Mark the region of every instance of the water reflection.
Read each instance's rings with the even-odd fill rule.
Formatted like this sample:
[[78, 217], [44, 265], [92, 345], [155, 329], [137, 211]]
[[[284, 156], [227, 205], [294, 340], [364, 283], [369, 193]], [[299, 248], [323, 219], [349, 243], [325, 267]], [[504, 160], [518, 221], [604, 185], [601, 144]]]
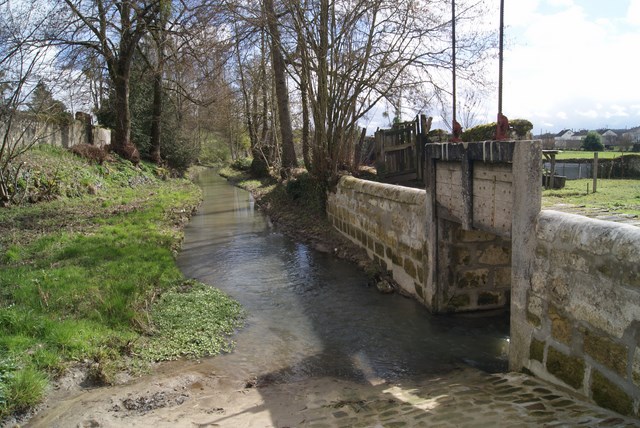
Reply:
[[266, 218], [254, 209], [254, 202], [249, 193], [231, 186], [212, 171], [199, 178], [204, 194], [204, 204], [186, 229], [184, 247], [178, 262], [185, 275], [219, 287], [240, 301], [249, 313], [247, 326], [238, 334], [236, 352], [220, 359], [221, 363], [245, 374], [291, 380], [324, 375], [375, 382], [411, 375], [431, 374], [448, 370], [455, 364], [467, 363], [488, 371], [506, 371], [505, 340], [508, 335], [508, 317], [504, 315], [478, 318], [454, 317], [431, 317], [425, 308], [413, 301], [396, 295], [382, 295], [369, 288], [364, 274], [350, 264], [286, 238], [270, 226]]

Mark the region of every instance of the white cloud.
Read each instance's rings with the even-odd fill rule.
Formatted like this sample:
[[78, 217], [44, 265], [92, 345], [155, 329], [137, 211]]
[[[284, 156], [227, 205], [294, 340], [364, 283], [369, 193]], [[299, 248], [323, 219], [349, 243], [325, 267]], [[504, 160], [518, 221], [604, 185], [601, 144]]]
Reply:
[[589, 118], [594, 119], [598, 117], [598, 113], [596, 110], [592, 109], [585, 111], [577, 111], [577, 113], [580, 117], [581, 116]]
[[640, 25], [640, 0], [630, 0], [630, 3], [627, 12], [626, 18], [628, 23], [636, 25]]
[[[623, 16], [624, 9], [616, 16], [601, 17], [606, 13], [597, 14], [591, 9], [588, 14], [581, 3], [570, 0], [520, 0], [516, 7], [506, 8], [507, 37], [511, 40], [505, 53], [505, 83], [504, 96], [505, 114], [510, 117], [524, 117], [532, 121], [537, 129], [542, 123], [546, 127], [550, 117], [557, 117], [556, 128], [596, 128], [604, 125], [605, 114], [612, 118], [611, 125], [633, 126], [638, 124], [629, 119], [629, 113], [638, 111], [629, 107], [640, 100], [640, 86], [636, 85], [637, 71], [640, 67], [640, 57], [634, 54], [640, 44], [640, 32], [624, 24], [635, 12], [640, 25], [640, 0], [632, 0], [627, 17]], [[606, 8], [604, 3], [599, 7]]]

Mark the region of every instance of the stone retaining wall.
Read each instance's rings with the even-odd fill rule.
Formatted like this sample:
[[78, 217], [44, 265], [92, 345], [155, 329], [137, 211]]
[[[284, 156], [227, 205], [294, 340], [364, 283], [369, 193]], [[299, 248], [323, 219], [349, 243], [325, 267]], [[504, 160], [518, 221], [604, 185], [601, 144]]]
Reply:
[[457, 312], [496, 308], [508, 306], [511, 280], [511, 253], [509, 240], [490, 233], [476, 230], [467, 231], [454, 221], [440, 220], [437, 232], [439, 259], [436, 263], [429, 263], [429, 241], [426, 219], [426, 191], [422, 190], [367, 181], [345, 176], [339, 180], [335, 193], [329, 193], [327, 207], [328, 216], [334, 227], [356, 244], [366, 249], [370, 257], [388, 270], [404, 292], [413, 296], [434, 312]]
[[594, 400], [597, 404], [628, 415], [637, 415], [640, 402], [640, 228], [552, 211], [542, 211], [538, 217], [535, 232], [536, 241], [532, 261], [531, 275], [522, 282], [514, 283], [514, 287], [526, 293], [526, 309], [512, 311], [512, 335], [529, 338], [528, 343], [511, 343], [522, 349], [513, 349], [513, 354], [522, 356], [518, 366], [526, 368], [538, 376], [570, 388]]
[[467, 231], [462, 228], [460, 224], [445, 220], [440, 220], [440, 255], [440, 281], [442, 292], [440, 306], [443, 312], [455, 312], [492, 309], [508, 306], [510, 301], [511, 279], [511, 241], [488, 232], [475, 230]]
[[426, 287], [424, 273], [428, 256], [426, 252], [425, 209], [425, 191], [421, 190], [362, 180], [343, 175], [338, 184], [335, 193], [328, 193], [327, 214], [334, 227], [356, 244], [366, 249], [369, 256], [392, 273], [393, 278], [404, 291], [429, 306], [433, 292]]

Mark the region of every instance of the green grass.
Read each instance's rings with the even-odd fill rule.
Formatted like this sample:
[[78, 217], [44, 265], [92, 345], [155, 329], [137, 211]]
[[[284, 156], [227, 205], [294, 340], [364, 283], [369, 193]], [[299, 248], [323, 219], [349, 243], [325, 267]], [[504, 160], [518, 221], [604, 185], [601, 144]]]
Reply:
[[[63, 373], [71, 362], [90, 361], [92, 378], [101, 382], [112, 382], [117, 371], [147, 362], [189, 356], [198, 357], [230, 349], [228, 336], [239, 323], [241, 312], [238, 305], [225, 295], [206, 286], [190, 284], [185, 288], [185, 281], [173, 258], [182, 238], [182, 226], [200, 199], [200, 190], [188, 180], [160, 180], [154, 165], [143, 164], [136, 169], [127, 161], [117, 160], [103, 166], [91, 165], [61, 149], [44, 148], [31, 152], [26, 161], [48, 178], [57, 177], [56, 191], [49, 194], [46, 202], [0, 209], [0, 400], [0, 420], [11, 413], [29, 408], [41, 400], [48, 382]], [[176, 290], [182, 290], [180, 303], [171, 318], [197, 314], [200, 324], [198, 331], [181, 331], [182, 343], [173, 342], [171, 331], [164, 328], [167, 316], [161, 311]], [[207, 297], [207, 312], [195, 304], [195, 298]], [[199, 343], [199, 346], [182, 347], [184, 343]], [[212, 336], [208, 342], [202, 341], [203, 334]]]
[[[556, 160], [577, 159], [594, 159], [594, 152], [580, 151], [562, 151], [556, 155]], [[621, 156], [629, 153], [624, 153], [613, 151], [603, 151], [598, 153], [599, 159], [610, 159], [617, 158]]]
[[[544, 208], [548, 208], [558, 204], [568, 204], [582, 206], [586, 208], [605, 209], [620, 213], [640, 215], [640, 180], [602, 179], [598, 179], [596, 193], [592, 193], [593, 187], [593, 179], [582, 179], [580, 180], [567, 180], [565, 189], [555, 190], [544, 190], [542, 203]], [[587, 186], [590, 190], [587, 194]]]

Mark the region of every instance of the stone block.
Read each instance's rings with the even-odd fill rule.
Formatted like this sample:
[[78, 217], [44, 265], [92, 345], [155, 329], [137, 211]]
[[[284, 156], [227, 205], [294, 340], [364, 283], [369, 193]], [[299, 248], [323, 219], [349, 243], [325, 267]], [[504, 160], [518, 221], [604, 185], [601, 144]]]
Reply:
[[411, 259], [405, 257], [404, 262], [404, 269], [406, 273], [414, 279], [417, 279], [417, 273], [415, 265]]
[[483, 250], [479, 251], [478, 257], [478, 261], [483, 264], [496, 266], [503, 265], [508, 265], [510, 262], [511, 254], [510, 248], [499, 246], [492, 245], [487, 248]]
[[566, 303], [571, 292], [571, 288], [564, 276], [555, 276], [550, 279], [548, 285], [549, 289], [549, 293], [555, 302], [560, 303]]
[[417, 266], [417, 278], [419, 283], [424, 285], [425, 284], [424, 271], [423, 264], [419, 263]]
[[626, 346], [615, 342], [609, 338], [597, 334], [591, 331], [585, 331], [584, 336], [584, 351], [601, 364], [614, 371], [622, 377], [626, 376], [627, 363], [628, 357], [628, 350]]
[[529, 359], [536, 360], [542, 363], [544, 356], [544, 348], [545, 344], [541, 341], [533, 338], [531, 340], [529, 351]]
[[454, 311], [469, 306], [471, 302], [470, 296], [466, 294], [458, 294], [451, 297], [447, 303], [447, 308]]
[[579, 389], [582, 387], [583, 383], [585, 368], [585, 363], [583, 358], [566, 355], [551, 346], [548, 347], [546, 366], [548, 371], [562, 381], [574, 388]]
[[621, 280], [623, 285], [631, 287], [640, 288], [640, 266], [636, 265], [631, 265], [633, 266], [628, 266], [623, 270], [623, 274]]
[[634, 383], [637, 387], [640, 387], [640, 347], [636, 347], [634, 353], [632, 364], [632, 379]]
[[481, 306], [494, 305], [499, 304], [503, 293], [493, 292], [483, 292], [478, 295], [477, 304]]
[[541, 243], [537, 243], [539, 244], [536, 246], [535, 253], [536, 257], [543, 258], [548, 258], [548, 251], [547, 246]]
[[618, 386], [607, 378], [597, 370], [593, 370], [591, 378], [591, 394], [594, 401], [601, 406], [615, 411], [624, 415], [633, 415], [633, 399]]
[[569, 345], [571, 344], [572, 330], [572, 324], [571, 320], [559, 313], [556, 307], [550, 304], [548, 310], [548, 315], [551, 322], [551, 331], [553, 338], [562, 343]]
[[539, 328], [541, 325], [541, 318], [537, 315], [529, 311], [527, 311], [527, 321], [532, 325]]
[[459, 228], [456, 234], [457, 241], [469, 243], [472, 242], [488, 242], [492, 241], [496, 239], [496, 235], [487, 232], [474, 230], [470, 231], [466, 231]]
[[488, 281], [489, 269], [478, 269], [466, 271], [458, 275], [457, 286], [460, 288], [479, 288], [486, 287]]
[[510, 267], [504, 267], [502, 268], [496, 268], [494, 271], [494, 288], [511, 288], [511, 274], [512, 272]]
[[469, 266], [471, 258], [471, 254], [468, 248], [459, 246], [453, 249], [452, 253], [453, 262], [458, 265]]
[[544, 306], [545, 300], [535, 295], [528, 291], [527, 298], [527, 310], [538, 317], [541, 317], [544, 312]]

